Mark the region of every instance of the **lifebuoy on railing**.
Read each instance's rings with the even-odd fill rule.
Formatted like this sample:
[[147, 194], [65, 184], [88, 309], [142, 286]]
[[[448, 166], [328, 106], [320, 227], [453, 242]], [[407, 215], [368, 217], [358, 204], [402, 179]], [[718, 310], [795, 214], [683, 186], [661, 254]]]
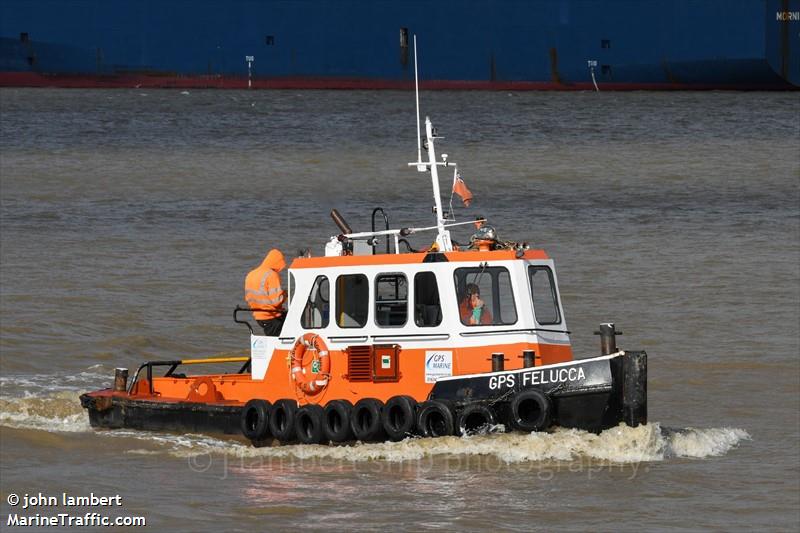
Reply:
[[297, 388], [307, 395], [315, 395], [323, 391], [329, 382], [331, 365], [329, 351], [324, 341], [319, 335], [312, 333], [307, 333], [297, 338], [289, 355], [290, 363], [290, 374]]

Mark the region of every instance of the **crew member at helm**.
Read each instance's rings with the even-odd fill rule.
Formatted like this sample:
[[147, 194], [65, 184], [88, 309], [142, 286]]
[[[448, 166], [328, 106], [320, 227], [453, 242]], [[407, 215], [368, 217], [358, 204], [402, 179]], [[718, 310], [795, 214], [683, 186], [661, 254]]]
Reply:
[[262, 327], [266, 336], [279, 336], [285, 319], [285, 311], [284, 304], [286, 300], [286, 293], [281, 287], [280, 273], [286, 266], [285, 259], [282, 253], [276, 249], [271, 249], [259, 266], [247, 274], [245, 281], [245, 298], [257, 323]]
[[461, 301], [459, 307], [462, 323], [469, 325], [481, 325], [492, 324], [493, 320], [490, 311], [486, 308], [485, 303], [480, 297], [480, 289], [478, 285], [474, 283], [468, 283], [465, 288], [464, 296]]

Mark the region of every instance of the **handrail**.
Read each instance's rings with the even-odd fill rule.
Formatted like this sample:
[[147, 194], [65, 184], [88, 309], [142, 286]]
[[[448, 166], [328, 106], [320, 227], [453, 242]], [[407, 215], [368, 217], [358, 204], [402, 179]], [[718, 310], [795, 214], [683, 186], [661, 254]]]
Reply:
[[[382, 208], [378, 207], [373, 210], [372, 215], [372, 232], [376, 232], [376, 216], [379, 212], [381, 214], [384, 220], [385, 226], [385, 230], [390, 230], [388, 217]], [[387, 234], [386, 239], [386, 254], [390, 254], [390, 246], [389, 237]], [[373, 255], [377, 254], [376, 253], [377, 240], [372, 244], [373, 251]]]
[[242, 311], [252, 312], [251, 308], [245, 308], [237, 305], [233, 312], [233, 316], [234, 322], [246, 325], [250, 331], [251, 335], [254, 334], [253, 329], [249, 322], [245, 320], [239, 320], [237, 314]]
[[519, 333], [532, 333], [541, 332], [571, 334], [570, 330], [561, 330], [541, 328], [524, 328], [520, 329], [490, 330], [482, 330], [467, 332], [461, 332], [459, 335], [464, 337], [486, 335], [508, 334]]
[[195, 359], [187, 359], [181, 360], [181, 364], [189, 365], [193, 364], [216, 363], [239, 362], [245, 362], [251, 358], [247, 356], [236, 356], [234, 357], [221, 357], [217, 358]]
[[234, 357], [223, 357], [200, 359], [168, 360], [156, 361], [147, 361], [139, 366], [127, 390], [128, 394], [132, 393], [137, 383], [142, 370], [146, 369], [149, 391], [152, 396], [153, 392], [153, 367], [160, 366], [169, 366], [169, 368], [163, 377], [170, 377], [179, 365], [206, 364], [237, 362], [245, 362], [238, 373], [245, 373], [251, 364], [251, 358], [248, 356], [238, 356]]

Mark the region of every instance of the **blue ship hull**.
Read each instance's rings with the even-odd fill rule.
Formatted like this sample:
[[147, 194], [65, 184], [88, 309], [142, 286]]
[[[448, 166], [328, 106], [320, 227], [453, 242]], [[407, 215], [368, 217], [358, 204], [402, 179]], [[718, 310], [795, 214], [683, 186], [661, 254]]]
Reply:
[[[420, 75], [428, 87], [504, 89], [593, 89], [592, 73], [600, 89], [786, 89], [800, 87], [800, 0], [406, 0], [137, 0], [2, 0], [0, 7], [0, 85], [95, 86], [232, 87], [359, 88], [407, 88], [413, 83], [413, 35], [417, 35], [420, 51]], [[253, 58], [248, 75], [247, 55]], [[588, 62], [597, 61], [593, 73]]]

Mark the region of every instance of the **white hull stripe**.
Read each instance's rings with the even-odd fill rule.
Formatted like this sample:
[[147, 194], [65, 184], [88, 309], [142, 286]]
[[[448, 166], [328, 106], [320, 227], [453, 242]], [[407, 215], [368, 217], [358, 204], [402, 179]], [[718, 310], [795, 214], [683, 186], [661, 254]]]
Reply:
[[450, 376], [437, 378], [437, 382], [450, 380], [489, 376], [496, 375], [506, 375], [511, 373], [516, 374], [537, 370], [550, 369], [576, 365], [586, 363], [612, 359], [624, 355], [625, 351], [619, 351], [613, 354], [592, 358], [575, 360], [568, 362], [545, 365], [534, 367], [528, 367], [520, 369], [509, 370], [505, 370], [497, 372], [490, 372], [474, 374]]

